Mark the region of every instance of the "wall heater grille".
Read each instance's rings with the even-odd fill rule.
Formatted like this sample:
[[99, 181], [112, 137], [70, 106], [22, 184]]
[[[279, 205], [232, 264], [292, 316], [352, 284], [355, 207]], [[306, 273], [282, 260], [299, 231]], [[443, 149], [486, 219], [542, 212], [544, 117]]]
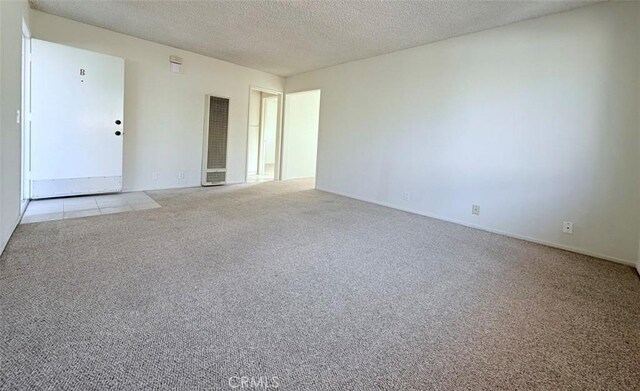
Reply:
[[207, 182], [212, 184], [225, 182], [226, 178], [226, 173], [224, 172], [208, 172], [207, 175]]
[[210, 96], [209, 100], [204, 143], [205, 147], [202, 185], [213, 185], [224, 184], [226, 180], [227, 146], [229, 110], [229, 99]]

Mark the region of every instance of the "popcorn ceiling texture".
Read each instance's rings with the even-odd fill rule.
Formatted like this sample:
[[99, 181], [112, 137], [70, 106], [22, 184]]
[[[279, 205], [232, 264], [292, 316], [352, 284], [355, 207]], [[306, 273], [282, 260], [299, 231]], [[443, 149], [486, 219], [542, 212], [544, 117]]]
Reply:
[[440, 40], [591, 4], [596, 1], [514, 1], [508, 2], [486, 1], [205, 1], [81, 1], [31, 0], [31, 6], [38, 10], [144, 39], [197, 53], [282, 76], [287, 76], [421, 45]]

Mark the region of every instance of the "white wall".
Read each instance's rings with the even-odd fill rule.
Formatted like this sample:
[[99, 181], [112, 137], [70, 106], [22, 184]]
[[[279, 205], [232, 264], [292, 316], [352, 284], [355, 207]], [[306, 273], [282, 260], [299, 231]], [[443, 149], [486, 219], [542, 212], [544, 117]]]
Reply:
[[264, 118], [263, 116], [264, 123], [263, 128], [264, 136], [263, 134], [264, 146], [264, 164], [275, 164], [277, 130], [278, 120], [278, 96], [270, 95], [266, 96], [263, 92], [263, 104]]
[[283, 146], [283, 179], [304, 178], [315, 177], [320, 103], [321, 90], [315, 90], [286, 94], [285, 103]]
[[[251, 86], [267, 88], [282, 91], [284, 82], [282, 78], [259, 71], [106, 30], [33, 10], [32, 15], [32, 34], [36, 38], [125, 58], [124, 168], [123, 185], [125, 190], [132, 190], [195, 186], [200, 185], [202, 140], [206, 93], [230, 98], [230, 111], [227, 180], [231, 182], [245, 182], [247, 154], [248, 105]], [[169, 73], [169, 55], [176, 55], [183, 58], [183, 74]], [[185, 172], [185, 180], [177, 179], [180, 171]], [[158, 173], [158, 180], [152, 180], [154, 171]]]
[[[416, 212], [600, 256], [633, 265], [638, 258], [640, 208], [639, 185], [639, 95], [640, 3], [612, 2], [595, 5], [356, 62], [350, 63], [287, 78], [286, 91], [322, 89], [317, 180], [317, 188]], [[561, 234], [562, 221], [574, 221], [574, 235]], [[471, 204], [481, 205], [480, 217], [471, 215]]]
[[250, 97], [249, 119], [248, 152], [247, 174], [252, 175], [257, 174], [258, 160], [260, 137], [260, 127], [261, 105], [261, 92], [253, 90], [252, 89]]
[[27, 1], [0, 1], [0, 126], [0, 254], [4, 249], [7, 242], [18, 222], [20, 217], [21, 201], [21, 126], [16, 120], [16, 111], [21, 109], [22, 92], [21, 88], [22, 68], [22, 29], [23, 19], [29, 25], [29, 9]]

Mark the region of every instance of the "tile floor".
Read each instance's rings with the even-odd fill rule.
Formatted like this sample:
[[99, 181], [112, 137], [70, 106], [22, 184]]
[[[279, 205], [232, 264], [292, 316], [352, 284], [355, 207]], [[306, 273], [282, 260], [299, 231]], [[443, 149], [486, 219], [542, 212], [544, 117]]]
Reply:
[[248, 183], [264, 182], [269, 181], [273, 181], [274, 179], [273, 175], [248, 175], [247, 180]]
[[253, 174], [249, 174], [247, 178], [247, 182], [250, 183], [256, 183], [269, 181], [273, 181], [274, 179], [274, 164], [265, 164], [264, 169], [264, 173], [260, 175]]
[[143, 192], [129, 192], [124, 193], [88, 196], [71, 197], [40, 200], [33, 200], [29, 204], [20, 224], [75, 218], [148, 209], [157, 208], [161, 207], [153, 199]]

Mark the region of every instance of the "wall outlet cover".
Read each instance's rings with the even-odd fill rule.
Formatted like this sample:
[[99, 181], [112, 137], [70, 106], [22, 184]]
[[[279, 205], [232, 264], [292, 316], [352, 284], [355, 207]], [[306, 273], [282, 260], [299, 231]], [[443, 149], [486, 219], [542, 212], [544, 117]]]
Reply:
[[472, 205], [472, 214], [475, 215], [479, 215], [480, 213], [480, 206], [478, 205]]
[[563, 233], [568, 234], [573, 234], [573, 223], [571, 222], [563, 222]]

